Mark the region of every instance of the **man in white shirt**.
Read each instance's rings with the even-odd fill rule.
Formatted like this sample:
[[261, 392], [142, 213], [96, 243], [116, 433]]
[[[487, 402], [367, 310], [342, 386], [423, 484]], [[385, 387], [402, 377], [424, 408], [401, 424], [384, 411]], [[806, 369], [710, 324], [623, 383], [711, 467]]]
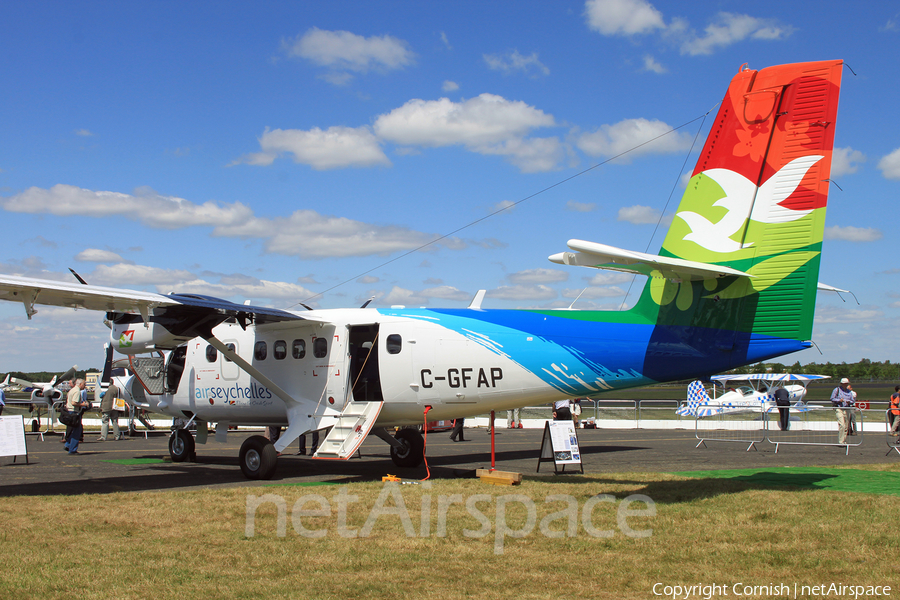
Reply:
[[70, 454], [78, 454], [77, 449], [83, 435], [83, 427], [81, 421], [81, 414], [83, 410], [90, 407], [90, 403], [83, 399], [82, 392], [85, 388], [85, 383], [84, 379], [77, 379], [74, 385], [68, 393], [67, 398], [66, 407], [69, 412], [77, 413], [79, 417], [77, 425], [74, 425], [68, 433], [68, 438], [65, 447]]
[[849, 431], [850, 422], [849, 415], [849, 408], [854, 405], [853, 391], [850, 388], [850, 382], [848, 378], [842, 378], [839, 386], [834, 389], [831, 396], [831, 401], [834, 408], [839, 427], [838, 440], [838, 444], [844, 444]]
[[571, 421], [572, 417], [570, 409], [570, 399], [565, 399], [563, 400], [559, 400], [554, 403], [553, 416], [553, 420], [567, 420]]

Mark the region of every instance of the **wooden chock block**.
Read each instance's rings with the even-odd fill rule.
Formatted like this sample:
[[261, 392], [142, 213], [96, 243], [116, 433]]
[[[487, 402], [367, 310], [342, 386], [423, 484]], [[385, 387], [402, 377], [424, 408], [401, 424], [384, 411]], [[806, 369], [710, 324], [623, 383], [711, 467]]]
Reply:
[[481, 481], [495, 485], [519, 485], [522, 481], [522, 474], [518, 473], [501, 471], [486, 469], [476, 469], [476, 475]]

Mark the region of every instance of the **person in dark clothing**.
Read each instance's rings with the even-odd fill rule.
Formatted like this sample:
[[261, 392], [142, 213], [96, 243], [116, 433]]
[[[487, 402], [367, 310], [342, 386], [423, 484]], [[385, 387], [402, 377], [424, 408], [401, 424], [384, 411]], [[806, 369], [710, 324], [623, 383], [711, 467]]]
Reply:
[[463, 433], [463, 428], [464, 418], [457, 418], [454, 423], [454, 427], [451, 433], [450, 438], [453, 442], [461, 441], [465, 441]]
[[572, 416], [570, 408], [570, 399], [555, 401], [552, 414], [553, 420], [568, 421], [572, 421]]
[[[319, 444], [319, 431], [317, 430], [312, 432], [312, 445], [309, 453], [311, 455], [315, 454]], [[299, 437], [299, 448], [298, 455], [306, 455], [306, 435], [304, 434]]]
[[780, 429], [783, 431], [789, 430], [790, 426], [790, 410], [788, 407], [790, 406], [789, 393], [783, 387], [779, 387], [774, 394], [776, 404], [779, 408], [780, 417], [779, 422]]

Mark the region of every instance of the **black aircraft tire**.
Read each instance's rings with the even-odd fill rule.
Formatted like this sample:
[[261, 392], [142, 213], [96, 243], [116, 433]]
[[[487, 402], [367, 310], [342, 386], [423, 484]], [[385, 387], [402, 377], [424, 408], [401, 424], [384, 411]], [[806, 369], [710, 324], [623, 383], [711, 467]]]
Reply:
[[273, 445], [266, 437], [255, 435], [246, 439], [241, 446], [239, 458], [240, 466], [243, 473], [248, 479], [263, 480], [271, 479], [276, 469], [278, 454]]
[[422, 435], [414, 429], [405, 428], [399, 430], [395, 436], [396, 439], [400, 441], [404, 448], [397, 448], [392, 445], [390, 451], [392, 460], [396, 466], [410, 468], [415, 468], [422, 464], [424, 457], [424, 441]]
[[178, 429], [173, 432], [169, 439], [169, 450], [171, 458], [173, 462], [183, 462], [190, 459], [193, 455], [195, 450], [195, 442], [193, 436], [189, 431], [182, 429]]

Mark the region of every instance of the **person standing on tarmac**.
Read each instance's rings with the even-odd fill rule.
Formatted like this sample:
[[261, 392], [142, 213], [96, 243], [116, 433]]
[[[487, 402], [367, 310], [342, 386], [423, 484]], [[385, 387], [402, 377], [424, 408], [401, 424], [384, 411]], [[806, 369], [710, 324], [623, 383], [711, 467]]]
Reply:
[[454, 423], [454, 427], [451, 433], [450, 438], [453, 442], [461, 441], [465, 441], [463, 432], [464, 418], [457, 418]]
[[84, 379], [77, 379], [74, 386], [68, 391], [66, 407], [68, 411], [78, 415], [78, 423], [71, 427], [65, 447], [69, 454], [78, 454], [78, 448], [83, 436], [83, 426], [81, 421], [84, 411], [91, 406], [89, 402], [83, 398], [82, 392], [85, 388], [85, 383]]
[[779, 426], [782, 431], [787, 431], [790, 427], [790, 407], [789, 393], [783, 387], [779, 387], [774, 391], [775, 402], [779, 409]]
[[853, 396], [850, 387], [850, 382], [848, 378], [842, 378], [839, 386], [834, 389], [831, 395], [831, 402], [834, 409], [839, 428], [838, 439], [838, 444], [845, 444], [850, 425], [849, 412], [849, 407], [853, 407]]
[[112, 422], [114, 435], [114, 439], [118, 441], [122, 439], [122, 435], [118, 423], [118, 411], [114, 408], [116, 400], [119, 394], [118, 389], [115, 384], [110, 384], [107, 390], [101, 394], [100, 410], [101, 412], [101, 432], [98, 441], [106, 441], [108, 436], [110, 420]]
[[570, 408], [570, 399], [555, 401], [553, 411], [553, 420], [563, 421], [567, 420], [572, 421], [572, 416]]

